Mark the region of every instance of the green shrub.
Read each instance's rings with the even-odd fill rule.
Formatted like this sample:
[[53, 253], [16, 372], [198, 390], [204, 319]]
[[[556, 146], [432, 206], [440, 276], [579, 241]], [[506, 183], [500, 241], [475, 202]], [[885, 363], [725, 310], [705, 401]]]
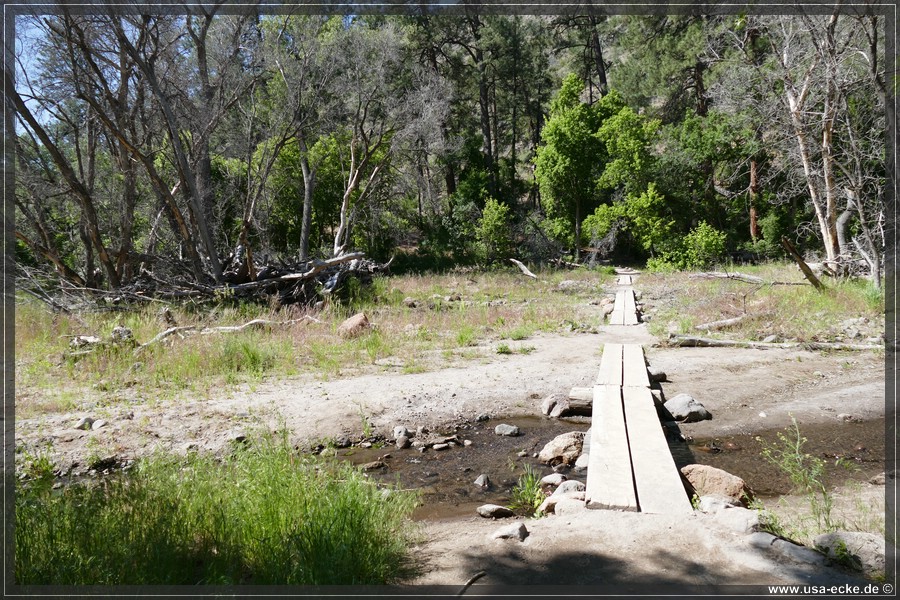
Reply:
[[699, 225], [690, 232], [684, 239], [684, 253], [687, 268], [703, 268], [712, 264], [722, 256], [725, 250], [726, 236], [725, 232], [719, 231], [704, 221], [701, 221]]
[[511, 252], [512, 244], [510, 232], [510, 209], [508, 205], [502, 204], [493, 198], [488, 198], [482, 212], [482, 216], [478, 224], [476, 234], [478, 242], [478, 255], [481, 260], [490, 263], [508, 256]]

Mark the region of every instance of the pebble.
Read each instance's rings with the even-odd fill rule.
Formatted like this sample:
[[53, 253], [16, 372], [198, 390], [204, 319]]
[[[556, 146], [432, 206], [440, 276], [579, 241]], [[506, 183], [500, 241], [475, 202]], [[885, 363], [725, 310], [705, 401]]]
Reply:
[[485, 474], [481, 474], [473, 483], [477, 486], [482, 488], [486, 488], [490, 486], [490, 481], [489, 477]]
[[463, 445], [467, 447], [471, 446], [473, 442], [470, 440], [466, 439], [464, 440], [463, 441]]
[[97, 430], [103, 427], [107, 424], [107, 421], [102, 419], [98, 419], [91, 424], [91, 429], [93, 430]]
[[450, 444], [448, 443], [437, 443], [432, 446], [433, 450], [438, 451], [445, 450], [450, 448]]

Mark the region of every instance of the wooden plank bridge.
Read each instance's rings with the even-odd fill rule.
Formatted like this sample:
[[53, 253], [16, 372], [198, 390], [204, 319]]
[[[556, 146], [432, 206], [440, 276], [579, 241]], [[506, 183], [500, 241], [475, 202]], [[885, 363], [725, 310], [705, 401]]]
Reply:
[[[671, 514], [691, 514], [693, 510], [670, 450], [654, 404], [643, 348], [640, 344], [607, 343], [604, 347], [598, 375], [593, 390], [592, 423], [586, 489], [586, 503], [589, 508], [596, 508]], [[634, 291], [631, 287], [634, 279], [631, 273], [620, 273], [617, 282], [619, 287], [609, 325], [638, 325]]]
[[651, 391], [642, 347], [637, 344], [605, 344], [600, 369], [593, 391], [592, 426], [586, 488], [587, 507], [671, 514], [690, 514], [693, 510], [671, 453], [659, 420]]

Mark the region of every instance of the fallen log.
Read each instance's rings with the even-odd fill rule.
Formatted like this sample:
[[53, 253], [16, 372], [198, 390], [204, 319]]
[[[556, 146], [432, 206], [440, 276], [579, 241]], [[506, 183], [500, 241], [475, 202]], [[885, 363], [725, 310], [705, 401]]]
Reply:
[[526, 267], [522, 262], [512, 258], [508, 259], [517, 266], [522, 272], [525, 275], [532, 278], [537, 279], [537, 276]]
[[306, 272], [293, 273], [266, 279], [262, 279], [248, 283], [226, 286], [215, 289], [221, 292], [235, 292], [254, 289], [275, 283], [282, 282], [296, 281], [309, 279], [321, 272], [331, 267], [356, 260], [364, 258], [364, 253], [358, 252], [339, 256], [325, 260], [316, 260], [312, 261], [312, 265]]
[[884, 345], [868, 344], [856, 344], [813, 342], [763, 342], [736, 340], [727, 340], [672, 334], [668, 339], [668, 345], [679, 347], [711, 347], [767, 349], [774, 348], [801, 348], [811, 350], [875, 350], [884, 349]]
[[719, 278], [728, 279], [755, 284], [764, 284], [768, 282], [758, 277], [735, 272], [736, 273], [714, 272], [701, 272], [690, 275], [693, 278]]
[[751, 315], [745, 314], [737, 317], [726, 319], [700, 324], [695, 326], [694, 329], [700, 331], [720, 329], [723, 328], [738, 324]]
[[818, 291], [823, 292], [827, 289], [815, 275], [811, 269], [787, 238], [787, 237], [782, 236], [781, 243], [798, 265], [804, 275]]

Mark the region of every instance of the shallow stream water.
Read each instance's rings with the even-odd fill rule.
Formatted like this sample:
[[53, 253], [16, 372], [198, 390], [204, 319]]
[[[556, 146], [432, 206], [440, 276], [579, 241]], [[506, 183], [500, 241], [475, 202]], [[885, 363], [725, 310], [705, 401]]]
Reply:
[[[541, 476], [552, 473], [553, 469], [538, 462], [535, 455], [555, 436], [572, 431], [586, 431], [590, 425], [589, 418], [553, 419], [542, 417], [518, 417], [459, 425], [442, 432], [472, 441], [471, 446], [455, 446], [443, 451], [407, 449], [401, 450], [390, 445], [380, 448], [350, 448], [339, 451], [339, 457], [359, 465], [381, 459], [387, 467], [368, 472], [370, 476], [381, 482], [421, 490], [423, 502], [413, 517], [430, 520], [474, 515], [476, 507], [484, 503], [505, 504], [509, 502], [512, 489], [528, 464]], [[807, 440], [802, 450], [826, 461], [826, 485], [830, 487], [854, 481], [865, 481], [884, 470], [885, 433], [883, 420], [847, 423], [841, 422], [800, 425], [801, 433]], [[742, 477], [759, 498], [771, 498], [790, 493], [791, 485], [787, 476], [761, 457], [762, 445], [757, 436], [769, 444], [776, 442], [778, 433], [791, 434], [782, 428], [747, 435], [683, 441], [671, 435], [669, 445], [678, 468], [691, 463], [708, 464]], [[494, 427], [502, 422], [518, 426], [521, 433], [514, 438], [494, 434]], [[488, 475], [491, 483], [486, 489], [473, 484], [480, 474]], [[563, 472], [570, 478], [584, 481], [586, 473]], [[848, 467], [834, 466], [839, 457]]]

